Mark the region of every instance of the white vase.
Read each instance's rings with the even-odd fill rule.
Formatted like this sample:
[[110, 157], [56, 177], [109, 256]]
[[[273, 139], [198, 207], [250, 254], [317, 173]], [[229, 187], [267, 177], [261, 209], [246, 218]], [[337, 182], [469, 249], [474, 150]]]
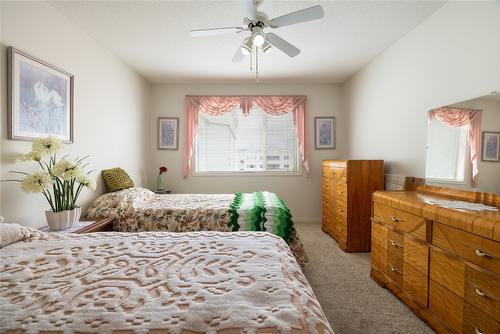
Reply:
[[45, 211], [47, 223], [50, 229], [54, 231], [62, 230], [70, 228], [71, 226], [79, 221], [81, 213], [81, 207], [77, 207], [72, 210], [66, 210], [58, 212], [54, 212], [50, 210]]

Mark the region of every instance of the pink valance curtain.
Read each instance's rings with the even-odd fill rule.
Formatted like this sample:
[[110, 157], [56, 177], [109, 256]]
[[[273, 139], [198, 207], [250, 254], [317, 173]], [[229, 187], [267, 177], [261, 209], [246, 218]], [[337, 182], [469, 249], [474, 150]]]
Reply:
[[191, 169], [191, 161], [194, 149], [194, 143], [198, 126], [198, 120], [199, 112], [206, 113], [212, 115], [221, 115], [230, 111], [239, 106], [244, 116], [247, 116], [254, 106], [269, 114], [276, 115], [282, 115], [292, 111], [294, 127], [297, 137], [302, 164], [308, 176], [311, 177], [310, 170], [309, 154], [307, 140], [307, 122], [306, 96], [185, 96], [186, 130], [184, 160], [184, 168], [183, 175], [186, 179]]
[[470, 171], [470, 179], [472, 187], [478, 187], [478, 165], [479, 153], [480, 137], [482, 114], [482, 110], [445, 107], [440, 108], [429, 111], [428, 116], [429, 123], [434, 118], [447, 125], [453, 127], [458, 127], [466, 125], [469, 125], [468, 130], [468, 139], [470, 155], [469, 165], [471, 166]]

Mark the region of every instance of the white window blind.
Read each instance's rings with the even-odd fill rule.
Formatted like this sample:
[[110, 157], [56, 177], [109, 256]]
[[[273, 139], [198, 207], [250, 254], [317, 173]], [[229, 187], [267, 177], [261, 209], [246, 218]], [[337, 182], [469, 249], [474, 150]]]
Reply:
[[467, 125], [460, 127], [450, 127], [434, 118], [431, 121], [428, 127], [428, 141], [426, 165], [426, 178], [431, 179], [455, 182], [465, 182], [466, 163], [468, 127]]
[[292, 113], [288, 113], [281, 116], [268, 115], [259, 109], [254, 107], [248, 116], [243, 116], [240, 109], [236, 108], [231, 112], [218, 116], [214, 116], [199, 112], [199, 124], [196, 137], [195, 156], [195, 173], [214, 172], [295, 172], [299, 171], [298, 149]]

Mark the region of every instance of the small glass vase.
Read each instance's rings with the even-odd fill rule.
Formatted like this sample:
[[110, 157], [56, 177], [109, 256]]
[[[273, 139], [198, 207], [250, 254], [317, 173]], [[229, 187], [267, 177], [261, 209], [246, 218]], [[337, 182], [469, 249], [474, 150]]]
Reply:
[[157, 180], [156, 190], [161, 191], [165, 190], [166, 188], [166, 177], [165, 173], [159, 173]]

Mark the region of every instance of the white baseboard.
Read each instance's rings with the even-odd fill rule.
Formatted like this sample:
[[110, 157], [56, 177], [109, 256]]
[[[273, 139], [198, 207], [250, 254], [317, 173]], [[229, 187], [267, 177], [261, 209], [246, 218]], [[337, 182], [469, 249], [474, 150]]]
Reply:
[[320, 218], [298, 218], [292, 217], [293, 222], [300, 223], [320, 223], [322, 219]]

